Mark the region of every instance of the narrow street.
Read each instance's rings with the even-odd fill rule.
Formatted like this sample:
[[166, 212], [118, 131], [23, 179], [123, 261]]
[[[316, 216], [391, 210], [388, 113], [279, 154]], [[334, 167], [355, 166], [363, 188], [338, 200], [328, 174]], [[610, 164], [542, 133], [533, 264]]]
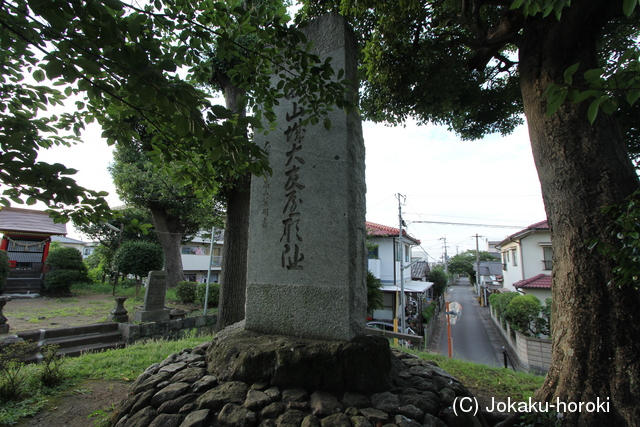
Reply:
[[[488, 314], [488, 309], [480, 307], [471, 285], [465, 284], [458, 284], [450, 287], [445, 295], [446, 301], [451, 302], [456, 301], [462, 305], [462, 315], [457, 324], [451, 326], [451, 332], [453, 344], [453, 358], [460, 359], [492, 366], [503, 366], [501, 350], [503, 344]], [[436, 351], [443, 355], [448, 355], [448, 345], [446, 321], [443, 313], [439, 321], [443, 326]]]

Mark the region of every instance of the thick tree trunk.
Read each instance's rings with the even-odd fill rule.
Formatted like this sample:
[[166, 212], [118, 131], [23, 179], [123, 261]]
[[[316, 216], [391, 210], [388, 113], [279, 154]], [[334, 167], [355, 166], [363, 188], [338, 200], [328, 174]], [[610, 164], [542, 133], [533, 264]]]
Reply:
[[246, 283], [248, 240], [250, 194], [249, 186], [252, 178], [248, 175], [239, 179], [227, 192], [227, 219], [225, 231], [221, 275], [221, 285], [216, 331], [244, 319], [245, 315]]
[[[225, 187], [227, 210], [227, 215], [221, 271], [219, 307], [217, 317], [216, 330], [220, 330], [245, 318], [246, 284], [250, 195], [251, 174], [246, 174], [228, 182]], [[216, 77], [224, 90], [226, 105], [228, 109], [241, 115], [245, 114], [238, 101], [245, 91], [234, 86], [226, 75], [222, 74]]]
[[538, 399], [552, 403], [563, 402], [604, 402], [608, 411], [590, 412], [584, 406], [581, 412], [564, 411], [571, 425], [589, 426], [602, 425], [636, 425], [640, 417], [640, 294], [632, 289], [610, 286], [612, 263], [602, 255], [588, 248], [590, 239], [610, 240], [604, 231], [610, 220], [602, 212], [602, 207], [619, 203], [639, 187], [637, 176], [627, 155], [625, 145], [614, 119], [601, 112], [592, 127], [587, 118], [588, 101], [578, 104], [566, 103], [552, 116], [547, 116], [543, 93], [550, 83], [564, 84], [564, 70], [579, 61], [581, 65], [574, 78], [580, 78], [586, 69], [596, 68], [596, 38], [611, 5], [600, 0], [584, 0], [564, 10], [561, 24], [552, 17], [530, 19], [525, 25], [520, 52], [521, 87], [534, 157], [540, 180], [550, 227], [554, 253], [553, 266], [552, 364], [543, 386], [536, 395]]
[[164, 253], [165, 261], [165, 269], [167, 273], [167, 287], [174, 287], [178, 282], [184, 280], [183, 268], [181, 254], [181, 243], [183, 232], [179, 225], [179, 219], [170, 217], [161, 206], [151, 205], [150, 209], [157, 236]]

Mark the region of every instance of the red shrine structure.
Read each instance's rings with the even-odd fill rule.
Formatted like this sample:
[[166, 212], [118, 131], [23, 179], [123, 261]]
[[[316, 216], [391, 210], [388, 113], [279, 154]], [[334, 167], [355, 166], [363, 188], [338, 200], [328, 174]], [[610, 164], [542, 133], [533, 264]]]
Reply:
[[54, 222], [45, 211], [7, 207], [1, 207], [0, 212], [0, 231], [3, 235], [0, 245], [0, 249], [7, 251], [10, 264], [10, 274], [2, 293], [37, 293], [41, 291], [44, 266], [48, 254], [52, 235], [59, 235], [63, 236], [67, 234], [66, 224]]

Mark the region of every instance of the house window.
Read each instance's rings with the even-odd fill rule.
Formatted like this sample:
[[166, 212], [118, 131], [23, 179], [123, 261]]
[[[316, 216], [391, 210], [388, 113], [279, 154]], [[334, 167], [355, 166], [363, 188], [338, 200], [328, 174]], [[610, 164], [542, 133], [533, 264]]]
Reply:
[[407, 245], [405, 245], [405, 262], [409, 262], [410, 260], [410, 247]]
[[508, 251], [502, 253], [502, 269], [505, 271], [509, 270], [508, 269], [509, 252]]
[[512, 256], [512, 264], [513, 266], [517, 266], [517, 248], [515, 249], [513, 249]]
[[546, 270], [552, 270], [552, 247], [543, 247], [543, 269]]

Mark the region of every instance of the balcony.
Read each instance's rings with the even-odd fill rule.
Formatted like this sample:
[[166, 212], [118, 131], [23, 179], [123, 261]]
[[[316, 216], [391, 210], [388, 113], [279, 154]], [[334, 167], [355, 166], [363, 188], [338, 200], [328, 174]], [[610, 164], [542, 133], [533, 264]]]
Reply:
[[[209, 259], [209, 255], [182, 254], [182, 258], [183, 268], [186, 271], [207, 271]], [[211, 266], [212, 270], [220, 270], [222, 261], [222, 256], [213, 256], [211, 259]]]

